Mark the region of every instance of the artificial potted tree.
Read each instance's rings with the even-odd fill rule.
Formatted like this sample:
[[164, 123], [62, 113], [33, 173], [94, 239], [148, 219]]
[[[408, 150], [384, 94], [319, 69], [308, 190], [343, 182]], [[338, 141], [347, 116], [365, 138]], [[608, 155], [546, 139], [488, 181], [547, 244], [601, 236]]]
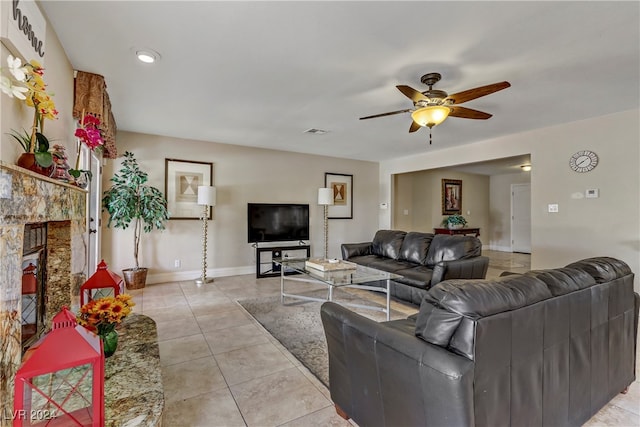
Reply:
[[133, 222], [134, 234], [134, 250], [135, 268], [124, 269], [123, 274], [128, 289], [137, 289], [145, 287], [147, 268], [139, 267], [139, 249], [142, 232], [150, 232], [154, 229], [165, 229], [165, 223], [169, 218], [166, 198], [157, 188], [147, 185], [148, 175], [140, 169], [133, 153], [125, 152], [121, 169], [111, 179], [113, 186], [104, 192], [102, 202], [103, 209], [109, 213], [108, 228], [113, 224], [115, 228], [127, 229]]

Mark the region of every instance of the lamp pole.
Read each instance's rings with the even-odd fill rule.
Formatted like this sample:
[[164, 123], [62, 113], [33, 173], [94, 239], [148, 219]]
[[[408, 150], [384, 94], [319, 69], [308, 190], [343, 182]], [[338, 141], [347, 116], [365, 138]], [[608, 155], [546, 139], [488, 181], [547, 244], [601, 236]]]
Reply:
[[203, 207], [202, 216], [203, 224], [202, 247], [202, 270], [201, 277], [194, 282], [199, 286], [203, 284], [213, 282], [213, 278], [207, 278], [206, 274], [207, 272], [207, 244], [209, 207], [216, 205], [216, 187], [212, 186], [198, 186], [198, 196], [197, 203]]

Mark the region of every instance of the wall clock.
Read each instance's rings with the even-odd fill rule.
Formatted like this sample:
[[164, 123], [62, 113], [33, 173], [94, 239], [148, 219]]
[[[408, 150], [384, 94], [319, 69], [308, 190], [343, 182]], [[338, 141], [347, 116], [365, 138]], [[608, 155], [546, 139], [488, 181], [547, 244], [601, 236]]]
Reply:
[[588, 172], [592, 170], [597, 166], [598, 162], [598, 158], [597, 154], [592, 151], [588, 150], [584, 150], [576, 152], [572, 155], [569, 162], [570, 166], [573, 171], [581, 173]]

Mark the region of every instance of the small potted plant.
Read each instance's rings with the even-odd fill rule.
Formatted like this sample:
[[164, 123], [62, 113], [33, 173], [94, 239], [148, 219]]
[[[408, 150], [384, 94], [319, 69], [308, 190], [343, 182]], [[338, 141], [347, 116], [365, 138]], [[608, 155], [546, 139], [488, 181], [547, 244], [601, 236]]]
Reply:
[[443, 225], [450, 229], [459, 229], [464, 227], [467, 223], [466, 219], [461, 215], [459, 214], [449, 215], [446, 219], [443, 220]]
[[165, 223], [169, 218], [166, 199], [157, 188], [147, 185], [148, 175], [140, 169], [133, 153], [125, 152], [121, 169], [111, 179], [113, 186], [104, 192], [102, 202], [103, 209], [109, 213], [108, 228], [113, 224], [115, 228], [126, 229], [133, 223], [134, 233], [134, 250], [135, 268], [122, 270], [128, 289], [137, 289], [145, 287], [147, 268], [139, 267], [139, 249], [142, 232], [150, 232], [154, 229], [165, 229]]

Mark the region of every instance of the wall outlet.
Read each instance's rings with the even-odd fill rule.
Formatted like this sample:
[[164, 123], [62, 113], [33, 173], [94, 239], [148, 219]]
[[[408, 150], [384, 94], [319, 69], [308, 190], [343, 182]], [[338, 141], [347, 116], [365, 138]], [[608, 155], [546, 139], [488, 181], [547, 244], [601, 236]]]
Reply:
[[559, 212], [559, 208], [558, 204], [548, 204], [548, 212], [551, 213], [555, 213]]
[[175, 260], [174, 261], [174, 268], [180, 268], [181, 266], [181, 260], [177, 259]]

